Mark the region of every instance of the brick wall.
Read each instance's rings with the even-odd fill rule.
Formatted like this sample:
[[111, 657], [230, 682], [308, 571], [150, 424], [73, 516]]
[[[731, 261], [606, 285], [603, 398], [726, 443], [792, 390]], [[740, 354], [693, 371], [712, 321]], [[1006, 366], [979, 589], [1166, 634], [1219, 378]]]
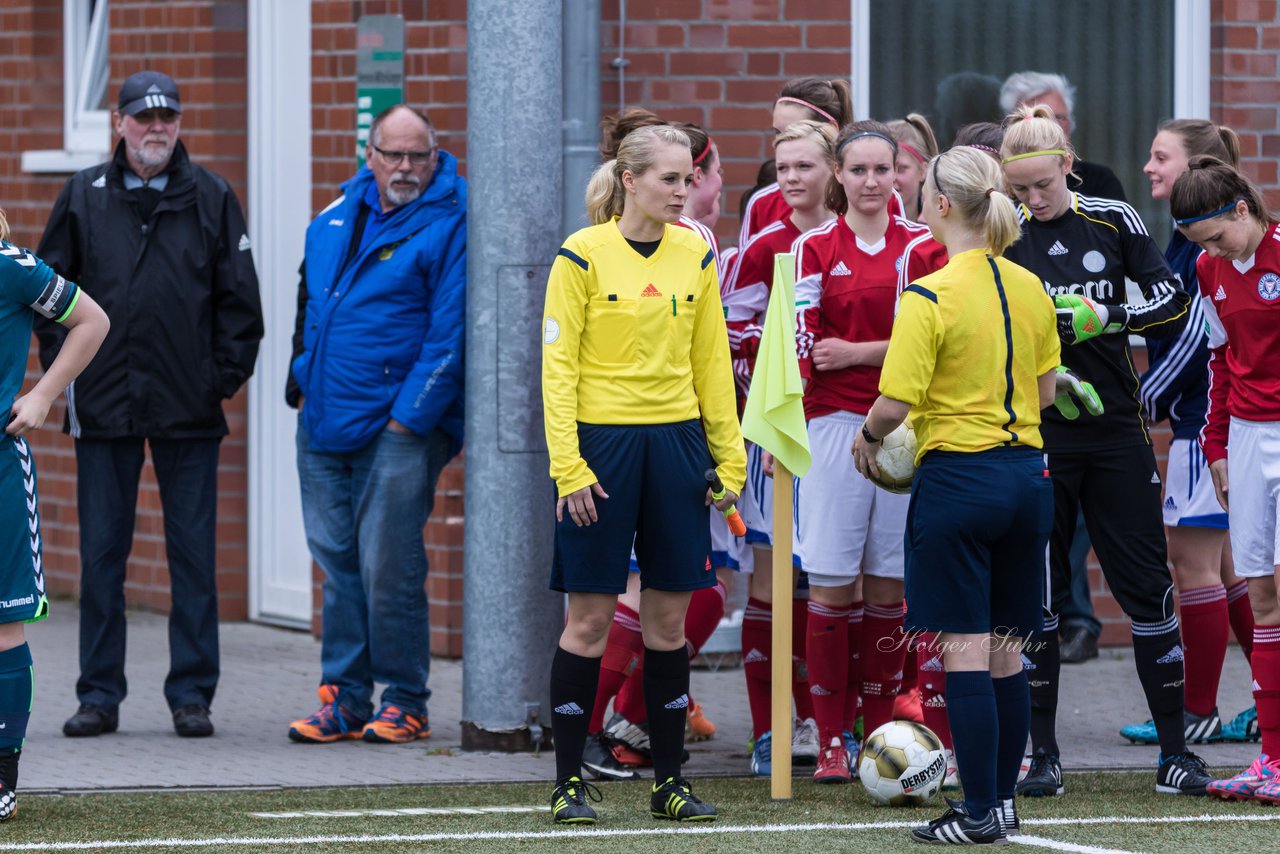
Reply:
[[1280, 209], [1280, 177], [1277, 173], [1277, 159], [1280, 155], [1280, 80], [1277, 75], [1280, 52], [1280, 11], [1275, 0], [1213, 0], [1211, 101], [1215, 120], [1233, 127], [1241, 136], [1243, 168], [1264, 188], [1269, 205], [1274, 210]]
[[822, 0], [657, 0], [627, 4], [628, 15], [622, 52], [629, 64], [623, 70], [623, 86], [613, 62], [619, 55], [618, 0], [604, 0], [602, 7], [602, 107], [605, 114], [616, 113], [620, 105], [645, 107], [670, 120], [695, 122], [712, 133], [724, 167], [725, 194], [717, 234], [724, 245], [736, 244], [739, 203], [743, 192], [754, 185], [759, 164], [772, 157], [771, 109], [779, 90], [790, 79], [806, 76], [848, 79], [851, 73], [849, 4]]
[[[356, 21], [365, 14], [401, 14], [405, 21], [405, 101], [425, 110], [435, 125], [439, 144], [460, 159], [460, 171], [465, 175], [466, 131], [466, 0], [316, 0], [312, 3], [313, 207], [318, 212], [337, 196], [339, 185], [355, 172], [355, 109]], [[459, 457], [445, 469], [438, 484], [433, 511], [425, 531], [430, 570], [428, 582], [432, 653], [457, 658], [462, 655], [462, 591], [463, 587], [462, 510], [463, 466]], [[319, 594], [317, 590], [313, 629], [319, 631]]]

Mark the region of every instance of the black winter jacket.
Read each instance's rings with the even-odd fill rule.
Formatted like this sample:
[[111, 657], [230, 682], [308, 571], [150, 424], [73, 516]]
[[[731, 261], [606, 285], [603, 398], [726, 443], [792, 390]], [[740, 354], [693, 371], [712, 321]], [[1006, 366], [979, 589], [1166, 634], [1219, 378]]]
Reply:
[[[126, 162], [122, 142], [109, 162], [79, 172], [68, 181], [53, 208], [37, 254], [63, 276], [75, 282], [100, 304], [111, 320], [111, 330], [95, 358], [68, 390], [66, 429], [72, 436], [94, 439], [145, 437], [172, 439], [221, 437], [229, 432], [220, 402], [234, 395], [252, 373], [264, 328], [258, 286], [243, 214], [234, 193], [223, 178], [191, 162], [179, 141], [168, 169], [169, 180], [151, 216], [144, 222], [133, 195], [122, 184]], [[62, 343], [66, 330], [48, 321], [37, 323], [41, 362], [47, 370]]]

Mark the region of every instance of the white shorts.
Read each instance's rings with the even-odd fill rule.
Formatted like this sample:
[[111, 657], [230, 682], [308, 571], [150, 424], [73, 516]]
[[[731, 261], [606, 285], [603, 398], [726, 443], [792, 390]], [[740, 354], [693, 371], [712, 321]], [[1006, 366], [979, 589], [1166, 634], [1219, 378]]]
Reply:
[[727, 521], [722, 513], [713, 506], [709, 508], [709, 521], [711, 541], [711, 559], [713, 568], [731, 567], [735, 566], [731, 561], [732, 541], [735, 539], [730, 532]]
[[1250, 422], [1232, 417], [1230, 421], [1228, 467], [1230, 535], [1236, 574], [1244, 578], [1271, 577], [1280, 561], [1280, 526], [1277, 519], [1280, 505], [1280, 422]]
[[745, 538], [749, 544], [767, 546], [771, 544], [772, 535], [773, 499], [773, 478], [766, 475], [763, 466], [763, 449], [753, 443], [747, 443], [747, 480], [738, 504], [739, 511], [748, 530]]
[[910, 496], [894, 494], [877, 488], [856, 471], [850, 450], [865, 418], [845, 411], [812, 419], [807, 426], [813, 460], [808, 475], [798, 480], [797, 539], [799, 556], [813, 586], [840, 586], [853, 581], [861, 572], [878, 577], [902, 579], [904, 570], [904, 532]]
[[1218, 501], [1206, 460], [1197, 440], [1174, 439], [1169, 447], [1163, 511], [1164, 525], [1172, 527], [1228, 528], [1228, 516]]

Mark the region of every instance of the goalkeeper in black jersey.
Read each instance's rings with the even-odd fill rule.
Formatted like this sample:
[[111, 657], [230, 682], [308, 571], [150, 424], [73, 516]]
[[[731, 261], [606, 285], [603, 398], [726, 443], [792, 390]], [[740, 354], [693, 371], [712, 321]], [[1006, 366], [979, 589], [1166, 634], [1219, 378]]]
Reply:
[[[1070, 422], [1053, 409], [1045, 411], [1042, 429], [1048, 466], [1054, 482], [1055, 520], [1050, 542], [1048, 599], [1044, 630], [1025, 647], [1032, 700], [1032, 768], [1017, 790], [1024, 796], [1058, 795], [1064, 791], [1055, 728], [1060, 663], [1056, 614], [1069, 598], [1069, 548], [1081, 509], [1108, 585], [1131, 622], [1136, 667], [1159, 737], [1161, 753], [1156, 790], [1163, 793], [1203, 795], [1210, 779], [1200, 759], [1187, 751], [1183, 726], [1183, 651], [1169, 572], [1161, 508], [1161, 483], [1138, 395], [1139, 384], [1128, 342], [1129, 332], [1152, 337], [1175, 336], [1185, 325], [1189, 300], [1135, 211], [1126, 203], [1072, 194], [1066, 184], [1074, 160], [1071, 147], [1047, 107], [1023, 108], [1009, 120], [1001, 152], [1009, 187], [1021, 203], [1022, 237], [1005, 256], [1039, 275], [1056, 305], [1063, 364], [1093, 384], [1106, 407], [1101, 416]], [[1126, 303], [1125, 279], [1136, 281], [1146, 301]]]

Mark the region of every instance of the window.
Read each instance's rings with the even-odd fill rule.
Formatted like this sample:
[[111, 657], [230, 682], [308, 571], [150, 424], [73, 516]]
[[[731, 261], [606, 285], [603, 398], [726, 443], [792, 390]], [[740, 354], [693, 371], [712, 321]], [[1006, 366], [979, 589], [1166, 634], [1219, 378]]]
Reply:
[[109, 74], [107, 29], [109, 0], [63, 0], [64, 18], [64, 98], [64, 147], [60, 150], [23, 152], [22, 169], [28, 172], [73, 172], [107, 159], [110, 141], [110, 108], [105, 104]]
[[888, 119], [919, 111], [930, 120], [942, 146], [948, 146], [959, 122], [1001, 119], [995, 100], [1000, 85], [1010, 73], [1026, 70], [1063, 73], [1077, 89], [1072, 140], [1084, 159], [1110, 165], [1159, 243], [1169, 235], [1167, 207], [1153, 202], [1142, 168], [1158, 123], [1166, 118], [1208, 116], [1209, 53], [1207, 4], [1176, 0], [1154, 2], [1083, 0], [1068, 4], [1035, 3], [1028, 0], [853, 0], [856, 113]]

